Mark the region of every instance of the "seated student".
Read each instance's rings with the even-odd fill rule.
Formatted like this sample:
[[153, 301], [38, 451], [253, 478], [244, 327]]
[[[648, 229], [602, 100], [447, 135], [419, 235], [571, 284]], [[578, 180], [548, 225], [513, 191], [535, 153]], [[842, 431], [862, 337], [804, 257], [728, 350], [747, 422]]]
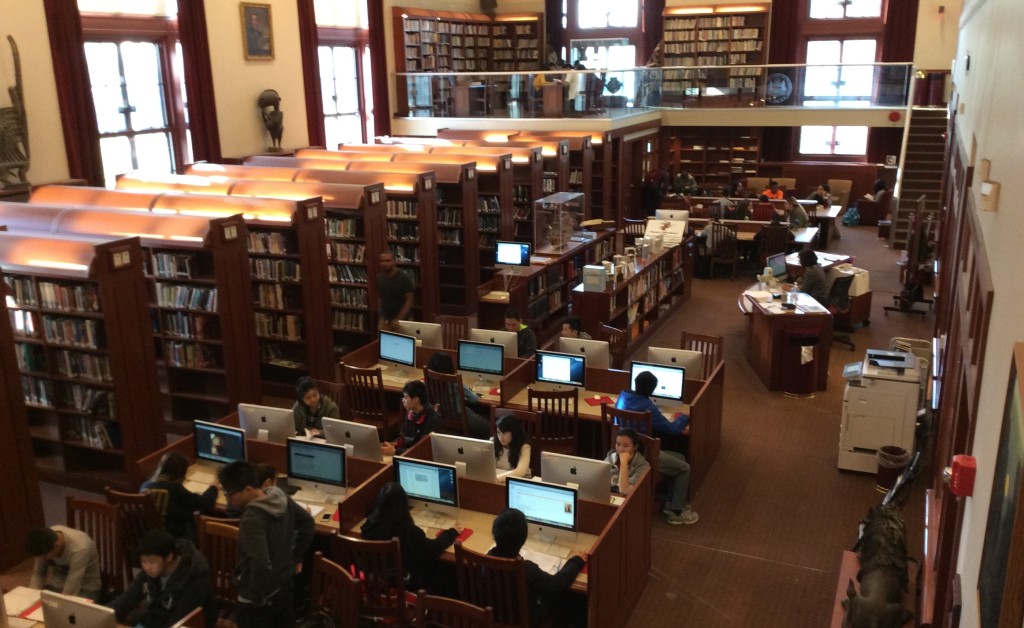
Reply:
[[[764, 237], [763, 233], [765, 228], [770, 226], [773, 227], [783, 227], [785, 226], [782, 221], [783, 215], [777, 212], [773, 211], [770, 217], [770, 224], [762, 227], [754, 236], [754, 242], [759, 243]], [[787, 227], [788, 236], [787, 240], [795, 240], [795, 235]]]
[[504, 326], [506, 331], [517, 333], [517, 344], [518, 358], [525, 359], [532, 357], [535, 353], [537, 349], [537, 338], [533, 331], [522, 320], [522, 316], [518, 310], [514, 308], [510, 308], [505, 313], [505, 317]]
[[592, 339], [592, 336], [590, 335], [582, 329], [582, 320], [577, 316], [569, 316], [562, 322], [560, 337], [582, 339]]
[[674, 176], [673, 183], [673, 191], [678, 194], [684, 194], [682, 193], [692, 194], [699, 188], [696, 180], [690, 173], [683, 171]]
[[784, 193], [780, 188], [778, 182], [774, 180], [770, 180], [768, 187], [761, 192], [761, 196], [766, 198], [766, 200], [781, 200], [785, 198]]
[[533, 476], [530, 467], [532, 450], [528, 438], [519, 420], [512, 413], [498, 418], [496, 422], [496, 433], [493, 439], [495, 454], [498, 481], [504, 483], [507, 477], [522, 477], [529, 478]]
[[215, 504], [218, 493], [217, 486], [210, 486], [201, 494], [190, 491], [183, 485], [189, 465], [189, 459], [179, 452], [174, 451], [164, 454], [152, 478], [141, 485], [140, 493], [152, 489], [167, 490], [168, 496], [164, 524], [168, 532], [175, 538], [194, 540], [195, 534], [194, 512], [209, 512]]
[[[469, 388], [464, 385], [461, 398], [454, 401], [460, 405], [466, 405], [467, 425], [470, 437], [481, 439], [487, 439], [490, 435], [490, 425], [488, 420], [484, 418], [470, 406], [479, 406], [481, 402], [480, 398]], [[449, 374], [455, 374], [455, 369], [452, 359], [448, 354], [437, 352], [432, 355], [426, 366], [430, 370], [438, 373]]]
[[[553, 575], [546, 573], [536, 564], [529, 560], [524, 560], [524, 567], [527, 595], [527, 602], [531, 626], [541, 624], [558, 608], [564, 609], [567, 601], [564, 595], [585, 565], [589, 555], [581, 552], [567, 560], [559, 571]], [[504, 558], [514, 558], [518, 556], [528, 537], [528, 524], [522, 512], [513, 508], [507, 508], [496, 517], [492, 525], [492, 536], [496, 545], [488, 551], [488, 555]]]
[[658, 380], [656, 376], [649, 371], [643, 371], [635, 377], [633, 390], [623, 390], [619, 395], [616, 404], [616, 408], [632, 411], [641, 412], [647, 411], [651, 414], [654, 437], [661, 438], [684, 435], [689, 423], [689, 416], [680, 412], [671, 419], [666, 418], [658, 407], [650, 398], [657, 388]]
[[217, 621], [209, 565], [206, 559], [189, 541], [177, 540], [164, 530], [156, 529], [148, 532], [140, 539], [136, 551], [141, 567], [128, 589], [108, 605], [115, 610], [119, 623], [146, 628], [168, 628], [198, 607], [203, 607], [205, 624], [208, 628], [215, 626]]
[[789, 215], [789, 224], [791, 229], [795, 229], [806, 228], [809, 223], [809, 218], [807, 212], [795, 197], [790, 196], [786, 199], [787, 207], [787, 211]]
[[310, 377], [302, 377], [297, 381], [296, 392], [296, 401], [293, 407], [295, 430], [297, 435], [316, 437], [322, 437], [323, 431], [322, 419], [326, 417], [340, 420], [340, 412], [337, 403], [328, 396], [320, 393], [315, 382]]
[[783, 286], [784, 291], [798, 291], [809, 295], [824, 307], [828, 307], [828, 286], [824, 271], [818, 263], [817, 254], [812, 250], [806, 249], [799, 252], [799, 258], [800, 264], [805, 270], [796, 283]]
[[428, 538], [424, 531], [415, 524], [410, 514], [410, 505], [407, 494], [398, 482], [388, 482], [380, 490], [376, 504], [360, 530], [363, 540], [382, 540], [399, 539], [403, 565], [408, 572], [407, 589], [411, 591], [423, 588], [437, 592], [451, 593], [451, 587], [439, 587], [438, 584], [451, 579], [443, 577], [437, 559], [451, 546], [462, 531], [461, 527], [449, 528], [435, 538]]
[[[687, 498], [690, 468], [684, 457], [676, 452], [662, 450], [659, 454], [658, 471], [664, 477], [671, 479], [671, 494], [666, 497], [666, 505], [663, 510], [667, 523], [671, 525], [690, 525], [699, 521], [699, 516], [688, 503]], [[636, 431], [630, 428], [621, 428], [617, 433], [613, 448], [604, 459], [611, 464], [611, 482], [613, 491], [623, 495], [629, 495], [645, 469], [649, 468], [649, 464], [639, 451], [640, 440]]]
[[64, 526], [56, 525], [49, 527], [41, 527], [30, 530], [25, 542], [25, 551], [35, 558], [35, 564], [29, 587], [35, 589], [44, 589], [68, 595], [74, 595], [95, 600], [99, 598], [102, 588], [98, 550], [93, 540], [86, 533]]
[[819, 184], [815, 191], [809, 198], [809, 200], [814, 200], [816, 204], [826, 208], [830, 207], [831, 201], [830, 186], [826, 184]]
[[407, 412], [401, 426], [398, 438], [392, 442], [385, 441], [381, 445], [381, 450], [384, 456], [401, 455], [427, 435], [439, 429], [442, 420], [428, 401], [426, 385], [422, 381], [414, 380], [406, 383], [403, 387], [403, 405]]
[[741, 201], [737, 204], [730, 203], [724, 214], [723, 218], [729, 220], [749, 220], [750, 216], [749, 201]]

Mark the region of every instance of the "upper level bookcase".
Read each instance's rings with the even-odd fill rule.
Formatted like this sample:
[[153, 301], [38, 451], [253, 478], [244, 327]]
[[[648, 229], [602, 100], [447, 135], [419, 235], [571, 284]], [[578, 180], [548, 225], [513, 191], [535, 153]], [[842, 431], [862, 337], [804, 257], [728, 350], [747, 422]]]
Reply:
[[0, 232], [0, 266], [8, 296], [8, 306], [20, 373], [4, 373], [7, 378], [21, 377], [37, 469], [44, 479], [93, 487], [104, 484], [124, 486], [136, 460], [166, 444], [153, 342], [138, 341], [150, 335], [149, 297], [144, 270], [144, 256], [139, 239], [60, 238]]
[[[665, 67], [684, 66], [708, 66], [763, 65], [767, 60], [770, 4], [749, 4], [745, 5], [718, 5], [701, 8], [693, 7], [668, 7], [664, 12]], [[756, 88], [762, 68], [737, 68], [724, 70], [670, 69], [664, 71], [664, 92], [685, 93], [689, 89], [709, 87], [752, 90]]]
[[662, 140], [663, 162], [673, 175], [683, 172], [691, 173], [702, 188], [728, 190], [740, 179], [756, 175], [760, 158], [761, 132], [759, 128], [743, 127], [669, 127], [662, 130]]

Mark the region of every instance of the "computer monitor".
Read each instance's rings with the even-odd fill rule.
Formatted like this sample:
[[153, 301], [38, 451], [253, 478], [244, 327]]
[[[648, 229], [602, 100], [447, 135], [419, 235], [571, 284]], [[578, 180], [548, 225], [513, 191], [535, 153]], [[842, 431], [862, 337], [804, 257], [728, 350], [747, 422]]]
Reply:
[[282, 443], [296, 434], [293, 411], [291, 409], [240, 403], [238, 405], [239, 423], [248, 438], [257, 440]]
[[778, 253], [767, 258], [766, 261], [767, 266], [772, 270], [773, 275], [777, 280], [782, 281], [786, 279], [788, 274], [786, 262], [786, 253]]
[[[485, 383], [497, 386], [504, 372], [504, 345], [485, 343], [463, 340], [459, 340], [457, 350], [458, 371], [474, 374], [479, 383]], [[475, 382], [466, 382], [471, 386]]]
[[496, 472], [494, 446], [492, 441], [438, 433], [434, 432], [430, 435], [434, 462], [455, 465], [458, 476], [486, 482], [496, 482]]
[[384, 331], [379, 331], [379, 361], [396, 365], [391, 376], [410, 378], [414, 377], [415, 355], [416, 342], [413, 336], [400, 334]]
[[550, 384], [557, 388], [568, 386], [585, 387], [585, 374], [586, 358], [582, 355], [542, 351], [536, 351], [536, 381]]
[[246, 435], [243, 429], [196, 420], [193, 422], [195, 451], [195, 456], [198, 461], [223, 464], [246, 459]]
[[530, 479], [508, 477], [506, 483], [507, 507], [521, 510], [530, 526], [530, 535], [534, 540], [550, 542], [558, 540], [573, 540], [578, 529], [577, 510], [577, 490], [573, 488]]
[[611, 464], [605, 461], [549, 452], [541, 452], [541, 476], [545, 482], [562, 485], [575, 484], [580, 498], [601, 503], [609, 503], [611, 495]]
[[295, 495], [295, 499], [324, 503], [335, 503], [346, 494], [346, 451], [343, 446], [303, 439], [289, 438], [286, 443], [287, 450], [288, 480], [290, 485], [298, 487], [301, 491]]
[[648, 362], [670, 366], [677, 366], [685, 369], [690, 378], [700, 379], [703, 373], [704, 354], [698, 351], [666, 348], [660, 347], [649, 347], [647, 359]]
[[494, 267], [508, 269], [518, 267], [526, 267], [530, 266], [530, 262], [531, 248], [529, 243], [506, 241], [496, 241], [496, 263]]
[[559, 340], [559, 351], [563, 353], [577, 354], [584, 354], [587, 360], [586, 365], [591, 368], [608, 369], [610, 362], [610, 350], [609, 343], [605, 341], [560, 337]]
[[681, 403], [683, 399], [685, 379], [685, 369], [681, 367], [669, 366], [647, 362], [633, 361], [631, 365], [630, 382], [634, 383], [638, 374], [647, 371], [651, 372], [658, 380], [657, 386], [651, 396], [655, 398]]
[[412, 502], [414, 508], [439, 510], [456, 516], [459, 505], [456, 466], [396, 456], [393, 460], [395, 477], [405, 491]]
[[442, 329], [441, 324], [410, 321], [398, 321], [399, 329], [401, 333], [411, 336], [422, 346], [428, 348], [440, 349], [444, 348], [442, 334]]
[[656, 209], [655, 216], [655, 220], [682, 221], [686, 221], [689, 217], [689, 210], [665, 209]]
[[469, 340], [476, 342], [495, 344], [501, 344], [504, 348], [504, 353], [505, 357], [518, 358], [518, 338], [517, 333], [501, 330], [471, 329]]
[[327, 442], [334, 445], [352, 445], [352, 457], [378, 461], [382, 461], [383, 457], [381, 452], [378, 431], [375, 426], [366, 424], [329, 418], [323, 418], [324, 436]]
[[47, 628], [80, 628], [84, 626], [90, 628], [117, 628], [116, 614], [113, 609], [89, 602], [84, 599], [44, 590], [40, 594], [43, 616], [43, 622]]

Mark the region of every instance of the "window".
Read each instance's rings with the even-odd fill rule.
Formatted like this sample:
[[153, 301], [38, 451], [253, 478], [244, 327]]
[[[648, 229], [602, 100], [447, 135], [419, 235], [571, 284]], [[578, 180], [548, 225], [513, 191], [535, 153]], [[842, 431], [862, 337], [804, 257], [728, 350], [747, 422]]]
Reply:
[[810, 18], [815, 19], [873, 18], [881, 18], [882, 0], [810, 0]]
[[868, 127], [864, 126], [801, 126], [799, 152], [803, 155], [827, 155], [860, 156], [866, 155], [867, 149]]
[[[860, 66], [844, 64], [874, 63], [877, 42], [873, 39], [833, 39], [829, 40], [812, 40], [807, 43], [807, 59], [819, 64], [836, 64], [807, 66], [801, 104], [810, 107], [855, 107], [871, 105], [875, 79], [875, 67], [868, 65]], [[846, 127], [810, 126], [801, 128], [799, 150], [801, 154], [832, 155], [866, 155], [868, 127]]]
[[360, 143], [366, 141], [365, 128], [360, 106], [361, 95], [360, 74], [358, 67], [361, 60], [358, 49], [353, 46], [320, 46], [318, 50], [323, 102], [326, 147], [333, 148], [342, 143]]
[[577, 0], [577, 24], [580, 29], [601, 28], [635, 28], [639, 25], [640, 0]]

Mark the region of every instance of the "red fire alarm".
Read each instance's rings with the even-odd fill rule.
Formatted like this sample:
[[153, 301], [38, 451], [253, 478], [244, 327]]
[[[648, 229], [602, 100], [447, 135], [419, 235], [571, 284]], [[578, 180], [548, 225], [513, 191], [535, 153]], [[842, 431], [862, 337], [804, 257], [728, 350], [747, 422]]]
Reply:
[[953, 458], [951, 476], [949, 485], [951, 493], [957, 496], [962, 497], [972, 496], [976, 473], [976, 460], [973, 456], [963, 455], [955, 455]]
[[902, 117], [900, 112], [898, 111], [891, 111], [888, 116], [889, 120], [894, 123], [899, 121]]

